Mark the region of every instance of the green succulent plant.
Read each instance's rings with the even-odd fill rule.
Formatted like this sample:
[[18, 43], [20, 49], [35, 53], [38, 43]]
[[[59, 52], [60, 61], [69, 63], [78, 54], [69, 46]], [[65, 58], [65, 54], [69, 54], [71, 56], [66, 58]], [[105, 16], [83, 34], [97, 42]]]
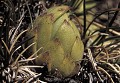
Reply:
[[42, 16], [40, 16], [36, 19], [35, 20], [33, 24], [33, 28], [27, 33], [27, 37], [34, 37], [33, 39], [29, 41], [29, 44], [33, 42], [36, 42], [36, 44], [32, 49], [31, 47], [30, 52], [34, 53], [36, 50], [42, 47], [44, 49], [38, 53], [38, 57], [35, 62], [36, 62], [36, 64], [40, 65], [44, 63], [46, 63], [49, 71], [53, 71], [56, 69], [61, 72], [62, 75], [66, 77], [66, 76], [70, 76], [76, 74], [79, 69], [78, 62], [82, 59], [84, 50], [84, 46], [80, 36], [80, 34], [77, 28], [74, 23], [70, 20], [69, 15], [70, 15], [69, 11], [69, 7], [67, 6], [61, 5], [63, 6], [56, 6], [51, 8], [47, 10], [46, 14], [45, 14]]

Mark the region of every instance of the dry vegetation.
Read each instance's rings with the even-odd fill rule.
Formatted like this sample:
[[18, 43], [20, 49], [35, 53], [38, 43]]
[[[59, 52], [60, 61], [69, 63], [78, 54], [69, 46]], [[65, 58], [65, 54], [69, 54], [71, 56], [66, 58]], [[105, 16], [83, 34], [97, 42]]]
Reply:
[[[85, 48], [83, 58], [81, 63], [81, 67], [79, 70], [78, 74], [71, 77], [65, 77], [67, 78], [61, 77], [56, 77], [56, 74], [49, 74], [46, 66], [39, 66], [34, 64], [34, 60], [36, 59], [36, 56], [35, 56], [40, 49], [36, 52], [31, 55], [27, 55], [29, 49], [36, 43], [33, 43], [26, 47], [26, 42], [33, 38], [28, 39], [25, 37], [26, 33], [29, 29], [28, 26], [33, 26], [33, 22], [35, 18], [36, 18], [40, 15], [44, 15], [47, 10], [48, 9], [54, 6], [59, 5], [68, 4], [70, 7], [74, 1], [72, 0], [1, 0], [0, 3], [0, 83], [37, 83], [35, 82], [42, 83], [75, 83], [120, 83], [120, 15], [119, 10], [120, 12], [120, 4], [119, 0], [116, 0], [112, 2], [112, 0], [96, 0], [92, 2], [99, 1], [99, 3], [85, 12], [81, 13], [74, 13], [75, 17], [73, 15], [74, 21], [79, 30], [80, 29], [82, 28], [81, 35], [83, 43], [84, 41], [84, 46]], [[86, 11], [85, 6], [87, 6], [87, 3], [85, 3], [84, 10], [82, 11]], [[95, 27], [94, 31], [92, 28], [94, 28]]]

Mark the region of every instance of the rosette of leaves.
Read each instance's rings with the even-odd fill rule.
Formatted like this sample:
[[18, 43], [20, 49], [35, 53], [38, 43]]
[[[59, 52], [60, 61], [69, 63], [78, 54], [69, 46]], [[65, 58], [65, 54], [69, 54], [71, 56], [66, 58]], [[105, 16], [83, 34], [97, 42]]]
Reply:
[[30, 37], [34, 36], [34, 38], [28, 43], [32, 42], [36, 42], [36, 44], [32, 49], [31, 51], [34, 52], [38, 49], [42, 47], [43, 47], [43, 49], [42, 51], [38, 53], [38, 58], [36, 59], [36, 63], [39, 64], [41, 64], [46, 63], [49, 71], [54, 71], [52, 70], [58, 69], [58, 71], [60, 71], [63, 76], [68, 76], [76, 74], [79, 68], [77, 67], [79, 67], [77, 62], [81, 60], [83, 56], [84, 48], [83, 42], [82, 41], [78, 30], [74, 23], [70, 20], [69, 15], [70, 15], [69, 11], [69, 7], [67, 6], [58, 6], [48, 9], [48, 10], [41, 18], [41, 16], [36, 19], [33, 24], [33, 29], [31, 29], [31, 31], [27, 33], [27, 36]]
[[[56, 6], [49, 8], [46, 13], [42, 16], [36, 17], [38, 18], [34, 20], [33, 27], [27, 34], [27, 37], [32, 38], [30, 37], [34, 37], [33, 39], [29, 41], [29, 44], [33, 42], [36, 42], [36, 45], [31, 48], [29, 52], [35, 53], [34, 52], [38, 51], [36, 50], [42, 47], [44, 49], [38, 53], [38, 58], [36, 59], [36, 63], [39, 64], [47, 64], [48, 69], [49, 71], [53, 71], [56, 69], [61, 72], [62, 75], [66, 77], [66, 76], [70, 76], [76, 74], [79, 69], [80, 66], [77, 65], [82, 58], [83, 57], [84, 47], [83, 43], [81, 39], [80, 34], [76, 26], [72, 20], [71, 21], [70, 16], [73, 12], [76, 15], [82, 14], [83, 12], [83, 1], [85, 0], [78, 0], [74, 1], [69, 1], [64, 4], [70, 5], [68, 6], [64, 5]], [[87, 9], [89, 9], [95, 6], [97, 4], [91, 0], [88, 0], [86, 1], [87, 5]]]

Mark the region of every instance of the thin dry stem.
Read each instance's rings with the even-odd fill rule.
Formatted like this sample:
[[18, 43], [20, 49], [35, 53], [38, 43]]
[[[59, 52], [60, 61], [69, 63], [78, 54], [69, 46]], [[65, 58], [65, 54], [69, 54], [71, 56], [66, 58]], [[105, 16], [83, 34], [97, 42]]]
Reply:
[[15, 44], [20, 36], [24, 33], [28, 31], [29, 30], [25, 30], [21, 32], [14, 41], [11, 46], [9, 51], [11, 52]]
[[111, 83], [115, 83], [109, 73], [106, 73], [108, 72], [101, 67], [97, 67], [98, 69], [98, 71], [102, 71], [103, 72], [110, 78], [111, 82]]

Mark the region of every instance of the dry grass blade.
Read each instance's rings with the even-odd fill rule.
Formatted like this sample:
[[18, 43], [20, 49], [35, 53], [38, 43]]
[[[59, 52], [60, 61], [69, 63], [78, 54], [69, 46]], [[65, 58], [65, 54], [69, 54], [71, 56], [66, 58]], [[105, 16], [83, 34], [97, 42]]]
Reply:
[[32, 29], [33, 27], [33, 21], [30, 9], [28, 5], [28, 1], [26, 0], [25, 0], [26, 6], [27, 6], [30, 17], [31, 23]]
[[88, 55], [89, 59], [92, 64], [92, 66], [96, 72], [96, 73], [99, 78], [99, 81], [100, 79], [102, 83], [102, 77], [101, 79], [100, 75], [97, 70], [97, 65], [92, 55], [92, 53], [90, 49], [88, 47], [87, 51], [88, 49]]
[[32, 61], [36, 59], [36, 57], [34, 58], [22, 60], [17, 61], [20, 63], [22, 63]]
[[11, 54], [11, 55], [9, 63], [11, 63], [13, 56], [13, 54], [21, 48], [21, 46], [17, 47]]
[[28, 31], [29, 30], [25, 30], [21, 32], [17, 37], [12, 44], [10, 48], [10, 52], [11, 52], [15, 44], [20, 36], [24, 33]]
[[[39, 77], [38, 79], [37, 77], [41, 75], [41, 72], [40, 74], [33, 72], [35, 71], [30, 70], [30, 68], [38, 67], [40, 66], [20, 66], [17, 71], [18, 72], [17, 75], [16, 80], [19, 80], [17, 81], [22, 80], [24, 81], [22, 82], [26, 82], [24, 83], [31, 81], [32, 81], [33, 78], [36, 78], [37, 78], [37, 79], [34, 79], [34, 82], [38, 82], [41, 81], [41, 82], [43, 81], [39, 80]], [[22, 78], [22, 76], [23, 76], [23, 77]]]
[[19, 59], [25, 51], [29, 49], [29, 48], [35, 44], [36, 43], [33, 43], [31, 44], [20, 53], [17, 58], [13, 64], [14, 66], [18, 61]]
[[[30, 83], [39, 77], [41, 74], [37, 74], [39, 75], [36, 75], [28, 80], [26, 83]], [[35, 82], [39, 82], [42, 83], [46, 83], [48, 82], [44, 82], [39, 80]]]
[[118, 75], [120, 76], [120, 70], [119, 72], [118, 68], [115, 68], [117, 67], [113, 64], [103, 61], [100, 61], [104, 64], [102, 65], [107, 65], [107, 68], [111, 71], [112, 71]]
[[43, 68], [43, 66], [34, 66], [36, 65], [33, 66], [29, 65], [31, 66], [27, 65], [29, 66], [26, 65], [25, 66], [21, 66], [21, 67], [26, 68]]
[[[22, 21], [20, 21], [19, 25], [18, 25], [16, 29], [15, 27], [15, 30], [13, 34], [10, 42], [13, 42], [15, 37], [16, 37], [18, 29], [19, 29], [22, 23]], [[12, 33], [12, 32], [11, 31], [11, 33]]]
[[120, 32], [110, 29], [109, 30], [110, 32], [118, 36], [120, 36]]
[[10, 54], [10, 51], [8, 47], [4, 41], [3, 39], [2, 41], [8, 53]]
[[42, 48], [43, 47], [40, 48], [27, 59], [29, 59], [33, 58]]
[[117, 64], [115, 64], [115, 66], [120, 73], [120, 66]]
[[98, 71], [102, 71], [103, 72], [110, 78], [111, 82], [111, 83], [115, 83], [111, 77], [109, 73], [107, 73], [107, 71], [100, 67], [96, 67], [98, 68]]

